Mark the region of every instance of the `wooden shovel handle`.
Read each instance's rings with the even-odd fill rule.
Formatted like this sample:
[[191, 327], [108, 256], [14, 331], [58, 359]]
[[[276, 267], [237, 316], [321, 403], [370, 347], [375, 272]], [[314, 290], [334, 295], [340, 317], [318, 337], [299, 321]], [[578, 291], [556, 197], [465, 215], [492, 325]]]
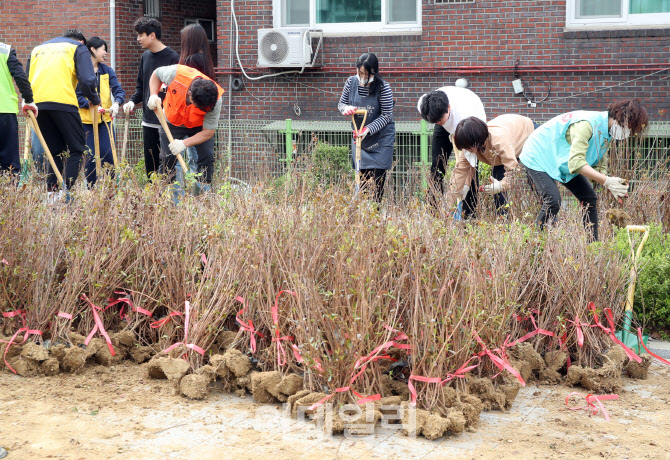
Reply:
[[[174, 142], [174, 139], [170, 131], [161, 105], [158, 105], [155, 112], [167, 136], [170, 143]], [[180, 164], [185, 175], [189, 171], [180, 152], [176, 156]]]
[[44, 152], [60, 184], [62, 184], [65, 188], [65, 184], [62, 176], [59, 170], [56, 165], [52, 155], [44, 139], [38, 124], [32, 111], [28, 111], [28, 121], [33, 129], [36, 133], [39, 140], [44, 150]]

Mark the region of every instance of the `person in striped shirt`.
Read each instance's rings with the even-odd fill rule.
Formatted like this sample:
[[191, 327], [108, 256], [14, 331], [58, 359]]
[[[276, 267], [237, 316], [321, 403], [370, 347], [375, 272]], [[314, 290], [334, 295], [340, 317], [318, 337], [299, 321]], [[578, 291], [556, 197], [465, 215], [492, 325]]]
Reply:
[[[377, 57], [371, 53], [365, 53], [359, 57], [356, 63], [357, 74], [348, 78], [345, 84], [339, 101], [338, 108], [342, 115], [349, 117], [359, 108], [368, 109], [366, 124], [359, 132], [354, 130], [352, 144], [352, 166], [355, 166], [355, 141], [358, 137], [362, 138], [360, 171], [362, 182], [367, 183], [371, 182], [371, 187], [376, 202], [380, 203], [382, 199], [386, 173], [392, 166], [393, 154], [395, 139], [395, 126], [393, 118], [393, 97], [390, 85], [379, 76], [379, 65]], [[361, 123], [362, 115], [355, 115], [357, 124]]]

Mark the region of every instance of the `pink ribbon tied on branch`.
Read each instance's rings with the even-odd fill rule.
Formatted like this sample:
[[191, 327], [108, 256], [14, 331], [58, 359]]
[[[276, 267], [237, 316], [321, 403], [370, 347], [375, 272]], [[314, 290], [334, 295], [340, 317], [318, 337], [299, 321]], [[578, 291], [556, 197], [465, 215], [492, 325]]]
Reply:
[[602, 309], [610, 327], [605, 327], [600, 323], [596, 308], [593, 302], [588, 302], [588, 309], [592, 312], [595, 322], [595, 326], [600, 328], [604, 332], [616, 343], [622, 346], [629, 359], [633, 360], [639, 363], [643, 360], [632, 350], [617, 338], [615, 334], [615, 327], [612, 310], [609, 308]]
[[42, 331], [35, 329], [29, 329], [26, 325], [26, 319], [25, 321], [26, 312], [22, 310], [16, 310], [12, 312], [2, 312], [2, 317], [9, 318], [16, 317], [18, 316], [22, 322], [22, 327], [18, 329], [10, 339], [9, 341], [0, 340], [0, 342], [6, 343], [8, 344], [3, 354], [3, 359], [5, 364], [13, 373], [17, 374], [16, 370], [11, 367], [7, 361], [6, 357], [9, 350], [17, 336], [22, 332], [25, 332], [22, 342], [18, 343], [19, 344], [25, 343], [30, 335], [37, 335], [41, 337], [44, 333]]
[[95, 324], [93, 328], [85, 340], [84, 343], [87, 347], [96, 332], [98, 332], [102, 335], [106, 342], [111, 355], [111, 356], [115, 356], [115, 351], [112, 345], [111, 339], [106, 331], [99, 315], [97, 311], [105, 311], [108, 307], [104, 309], [101, 308], [92, 303], [86, 295], [87, 294], [82, 294], [81, 299], [88, 303], [91, 309], [94, 319]]
[[129, 294], [125, 292], [121, 291], [115, 291], [114, 294], [124, 296], [116, 299], [108, 299], [108, 304], [105, 310], [113, 306], [118, 304], [122, 304], [120, 312], [120, 317], [123, 321], [127, 316], [125, 312], [126, 305], [133, 311], [137, 313], [141, 313], [149, 317], [153, 317], [153, 313], [145, 309], [140, 307], [136, 307], [130, 298]]
[[[581, 410], [590, 411], [592, 415], [597, 415], [599, 406], [602, 411], [605, 419], [607, 421], [611, 420], [604, 406], [600, 401], [607, 400], [616, 400], [620, 397], [616, 394], [606, 395], [597, 395], [589, 394], [585, 395], [581, 393], [575, 392], [571, 392], [566, 398], [566, 407], [570, 410]], [[587, 403], [587, 407], [569, 407], [569, 399], [573, 396], [579, 396], [584, 397]], [[597, 403], [598, 407], [593, 402]]]
[[256, 330], [251, 319], [246, 322], [241, 319], [241, 315], [245, 313], [248, 308], [246, 305], [246, 302], [244, 298], [240, 296], [236, 296], [235, 300], [243, 304], [244, 307], [236, 313], [236, 321], [240, 326], [240, 330], [250, 332], [250, 345], [252, 353], [255, 353], [257, 348], [255, 334], [262, 338], [265, 338], [265, 335], [260, 332]]
[[[190, 349], [204, 356], [205, 350], [198, 346], [194, 344], [188, 344], [188, 335], [190, 319], [190, 311], [191, 307], [189, 301], [185, 301], [185, 311], [184, 342], [178, 342], [174, 344], [162, 351], [162, 353], [169, 353], [173, 349], [180, 345], [184, 345], [188, 349]], [[169, 318], [175, 315], [171, 315], [166, 318]]]
[[[275, 331], [275, 336], [271, 341], [277, 343], [277, 362], [279, 367], [282, 367], [286, 362], [286, 353], [281, 343], [283, 341], [294, 341], [294, 336], [281, 336], [279, 325], [278, 300], [283, 293], [289, 294], [297, 298], [297, 294], [295, 292], [288, 290], [281, 290], [276, 296], [274, 305], [271, 309], [273, 323]], [[294, 354], [297, 347], [294, 346]]]
[[465, 378], [466, 373], [478, 367], [480, 363], [469, 365], [470, 362], [474, 359], [480, 360], [479, 356], [474, 356], [469, 359], [452, 374], [448, 374], [444, 380], [438, 377], [427, 377], [415, 375], [410, 375], [408, 382], [408, 387], [411, 397], [410, 404], [415, 407], [417, 400], [417, 392], [412, 382], [413, 380], [425, 383], [437, 383], [441, 386], [456, 378]]

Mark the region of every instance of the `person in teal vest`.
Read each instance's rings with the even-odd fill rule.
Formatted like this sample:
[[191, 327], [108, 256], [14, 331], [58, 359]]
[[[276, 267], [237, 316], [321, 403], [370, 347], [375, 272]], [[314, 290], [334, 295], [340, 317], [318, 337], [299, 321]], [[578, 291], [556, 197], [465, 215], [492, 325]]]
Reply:
[[9, 44], [0, 43], [0, 134], [0, 174], [8, 171], [18, 177], [21, 168], [20, 164], [18, 122], [17, 116], [18, 112], [18, 98], [14, 86], [15, 81], [23, 99], [22, 110], [25, 114], [30, 109], [37, 117], [38, 109], [33, 100], [33, 92], [28, 77], [16, 55], [16, 50], [11, 48]]
[[612, 103], [605, 112], [587, 111], [576, 111], [557, 116], [534, 131], [529, 137], [523, 147], [519, 160], [527, 169], [528, 175], [535, 189], [542, 199], [542, 208], [535, 221], [543, 228], [546, 223], [554, 223], [562, 202], [556, 182], [563, 184], [580, 202], [585, 209], [584, 224], [590, 231], [591, 240], [598, 241], [597, 197], [589, 179], [602, 185], [618, 200], [628, 195], [628, 183], [621, 178], [608, 176], [608, 149], [612, 141], [622, 141], [633, 135], [640, 135], [649, 122], [647, 112], [638, 99], [628, 99]]

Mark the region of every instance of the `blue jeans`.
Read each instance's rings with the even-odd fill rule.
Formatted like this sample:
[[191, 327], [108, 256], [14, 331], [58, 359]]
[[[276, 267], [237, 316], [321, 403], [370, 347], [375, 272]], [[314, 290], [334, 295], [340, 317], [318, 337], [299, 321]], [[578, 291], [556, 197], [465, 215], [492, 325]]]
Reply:
[[[97, 180], [95, 161], [95, 149], [93, 128], [93, 124], [83, 124], [87, 149], [85, 153], [85, 177], [90, 186], [93, 186]], [[106, 164], [114, 165], [111, 145], [109, 133], [104, 122], [98, 124], [100, 154], [101, 164]], [[113, 125], [110, 121], [109, 125], [113, 132]], [[113, 138], [116, 140], [115, 133]]]
[[33, 161], [34, 166], [37, 172], [41, 174], [45, 172], [46, 168], [45, 164], [46, 158], [45, 159], [44, 149], [35, 131], [31, 129], [31, 154]]

